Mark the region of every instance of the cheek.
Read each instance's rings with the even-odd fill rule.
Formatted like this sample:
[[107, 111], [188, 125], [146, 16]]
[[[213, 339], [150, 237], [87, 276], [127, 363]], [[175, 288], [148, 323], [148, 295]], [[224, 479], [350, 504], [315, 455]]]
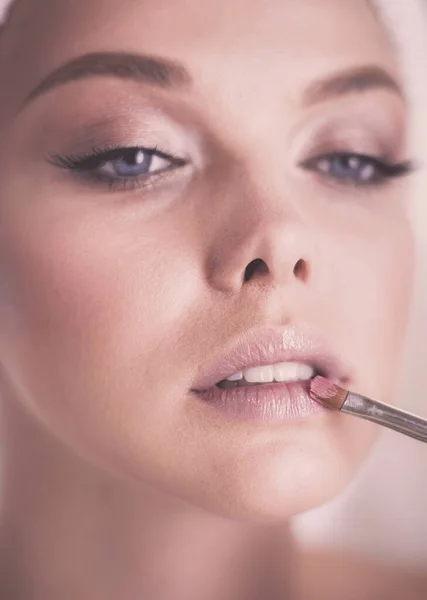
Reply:
[[404, 217], [400, 219], [384, 219], [384, 222], [374, 221], [357, 235], [343, 236], [335, 247], [337, 271], [332, 282], [330, 274], [328, 280], [331, 286], [331, 302], [336, 308], [334, 323], [331, 327], [344, 355], [348, 357], [354, 369], [354, 379], [361, 390], [385, 401], [393, 389], [403, 346], [412, 294], [414, 271], [414, 243], [411, 229]]
[[10, 223], [0, 241], [0, 270], [3, 286], [0, 290], [0, 365], [3, 371], [1, 380], [33, 416], [78, 453], [110, 470], [127, 471], [134, 465], [139, 477], [157, 477], [173, 459], [170, 445], [182, 446], [179, 415], [185, 400], [182, 382], [185, 378], [186, 358], [192, 350], [185, 334], [194, 317], [194, 299], [200, 296], [201, 281], [193, 253], [191, 235], [187, 232], [177, 233], [166, 224], [147, 227], [140, 223], [106, 223], [96, 219], [58, 220], [58, 225], [49, 218], [32, 226], [22, 222]]
[[0, 351], [27, 380], [38, 402], [47, 401], [49, 396], [69, 394], [71, 403], [78, 404], [90, 400], [90, 393], [104, 398], [111, 393], [107, 387], [132, 391], [129, 387], [141, 388], [159, 380], [159, 374], [176, 350], [178, 324], [191, 312], [198, 284], [187, 247], [189, 241], [177, 239], [171, 230], [128, 226], [101, 226], [89, 219], [78, 225], [35, 227], [24, 232], [22, 227], [3, 239], [0, 268], [2, 273]]

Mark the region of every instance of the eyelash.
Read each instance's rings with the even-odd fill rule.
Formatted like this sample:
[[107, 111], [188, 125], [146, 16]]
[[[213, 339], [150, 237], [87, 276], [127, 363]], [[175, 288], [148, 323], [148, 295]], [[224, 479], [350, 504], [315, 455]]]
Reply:
[[[54, 155], [49, 158], [49, 162], [57, 167], [82, 174], [93, 184], [106, 184], [111, 192], [119, 188], [125, 190], [149, 187], [154, 188], [160, 181], [165, 179], [177, 169], [187, 165], [188, 161], [181, 157], [160, 151], [157, 147], [145, 147], [139, 146], [132, 147], [114, 146], [116, 147], [93, 148], [91, 152], [80, 156], [68, 155]], [[160, 159], [170, 163], [167, 167], [144, 175], [127, 177], [117, 175], [116, 177], [99, 173], [98, 169], [127, 156], [132, 156], [136, 157], [138, 153], [150, 158]]]
[[[53, 165], [74, 172], [80, 172], [91, 182], [96, 184], [105, 183], [111, 192], [119, 187], [124, 190], [149, 187], [153, 189], [176, 170], [187, 165], [188, 161], [180, 157], [162, 152], [156, 147], [128, 147], [118, 146], [107, 148], [95, 148], [89, 153], [81, 156], [65, 155], [53, 155], [49, 160]], [[336, 151], [313, 157], [300, 163], [299, 167], [305, 170], [317, 173], [318, 175], [342, 186], [350, 186], [354, 188], [379, 186], [387, 183], [392, 179], [404, 176], [413, 171], [413, 165], [409, 162], [391, 163], [373, 156], [357, 153]], [[138, 154], [145, 161], [148, 156], [151, 165], [152, 159], [160, 159], [170, 163], [167, 167], [153, 172], [131, 177], [106, 175], [96, 170], [116, 160]], [[361, 175], [365, 172], [365, 178], [357, 180], [349, 174], [341, 176], [331, 174], [334, 165], [346, 169], [358, 168]], [[354, 163], [352, 167], [350, 160]], [[366, 177], [369, 172], [371, 176]]]
[[[313, 171], [326, 178], [340, 185], [349, 186], [354, 188], [367, 187], [375, 187], [385, 185], [391, 180], [406, 176], [414, 170], [414, 165], [409, 161], [405, 161], [398, 163], [392, 163], [382, 159], [373, 156], [360, 153], [338, 151], [316, 156], [300, 163], [300, 167], [308, 171]], [[330, 172], [334, 164], [334, 160], [336, 165], [342, 160], [341, 167], [359, 169], [359, 174], [362, 175], [364, 170], [366, 177], [356, 180], [350, 176], [344, 176], [340, 177], [332, 175]], [[353, 166], [350, 165], [350, 161], [353, 161]]]

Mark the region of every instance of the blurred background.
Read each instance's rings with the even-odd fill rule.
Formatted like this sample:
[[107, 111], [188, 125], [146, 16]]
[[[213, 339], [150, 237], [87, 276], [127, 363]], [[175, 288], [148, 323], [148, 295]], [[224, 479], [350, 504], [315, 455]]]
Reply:
[[[427, 445], [397, 433], [384, 429], [371, 456], [351, 486], [337, 499], [325, 506], [295, 519], [294, 530], [301, 543], [308, 546], [359, 552], [363, 555], [423, 568], [427, 574]], [[402, 66], [407, 77], [412, 98], [412, 142], [420, 163], [420, 170], [414, 180], [413, 196], [410, 200], [418, 248], [418, 266], [413, 307], [413, 313], [399, 389], [393, 404], [427, 418], [427, 167], [427, 108], [427, 0], [418, 0], [418, 6], [406, 0], [379, 0], [385, 3], [392, 22], [400, 24], [395, 29], [398, 44], [402, 47]], [[411, 16], [406, 13], [414, 6]]]

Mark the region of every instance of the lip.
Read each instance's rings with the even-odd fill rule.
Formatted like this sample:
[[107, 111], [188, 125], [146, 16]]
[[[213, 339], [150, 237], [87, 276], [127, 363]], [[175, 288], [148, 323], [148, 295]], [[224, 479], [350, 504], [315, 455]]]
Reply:
[[308, 330], [295, 327], [275, 328], [251, 330], [240, 337], [229, 347], [224, 350], [208, 364], [192, 386], [191, 392], [206, 402], [232, 417], [246, 420], [281, 421], [293, 418], [301, 418], [327, 410], [310, 398], [308, 381], [286, 382], [275, 382], [266, 384], [226, 389], [219, 388], [216, 384], [237, 372], [253, 367], [262, 366], [284, 362], [300, 362], [312, 366], [315, 371], [337, 384], [344, 385], [348, 382], [348, 369], [319, 336]]
[[192, 385], [192, 392], [204, 392], [235, 373], [249, 368], [285, 362], [302, 362], [310, 365], [320, 374], [336, 383], [347, 383], [347, 369], [340, 360], [320, 337], [296, 327], [289, 327], [284, 329], [273, 329], [253, 330], [240, 337], [231, 348], [227, 348], [204, 369], [204, 374]]

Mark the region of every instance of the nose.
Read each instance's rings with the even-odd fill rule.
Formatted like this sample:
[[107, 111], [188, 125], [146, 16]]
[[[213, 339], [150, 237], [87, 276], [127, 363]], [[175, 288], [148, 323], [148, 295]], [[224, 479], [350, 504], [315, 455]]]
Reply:
[[238, 293], [244, 286], [255, 285], [272, 288], [294, 285], [306, 285], [311, 278], [313, 266], [312, 235], [310, 228], [297, 206], [282, 194], [271, 195], [267, 192], [244, 194], [236, 191], [228, 197], [229, 209], [222, 211], [221, 217], [215, 220], [215, 230], [214, 241], [210, 247], [207, 271], [210, 285], [219, 291]]

